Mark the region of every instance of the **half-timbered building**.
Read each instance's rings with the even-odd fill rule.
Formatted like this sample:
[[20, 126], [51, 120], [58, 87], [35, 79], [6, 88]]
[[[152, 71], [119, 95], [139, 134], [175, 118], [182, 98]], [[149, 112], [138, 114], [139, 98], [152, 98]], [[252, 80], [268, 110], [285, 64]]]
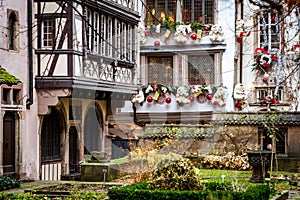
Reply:
[[37, 95], [39, 120], [40, 125], [38, 133], [40, 150], [38, 154], [40, 159], [38, 172], [41, 180], [50, 180], [60, 179], [61, 175], [79, 172], [79, 163], [84, 161], [84, 155], [94, 152], [104, 152], [107, 146], [110, 151], [111, 141], [108, 136], [108, 116], [122, 106], [124, 99], [129, 99], [130, 95], [136, 92], [137, 47], [136, 34], [139, 17], [137, 10], [137, 1], [116, 0], [102, 1], [91, 0], [85, 1], [48, 1], [34, 0], [36, 28], [35, 50], [37, 70], [35, 78], [35, 87]]

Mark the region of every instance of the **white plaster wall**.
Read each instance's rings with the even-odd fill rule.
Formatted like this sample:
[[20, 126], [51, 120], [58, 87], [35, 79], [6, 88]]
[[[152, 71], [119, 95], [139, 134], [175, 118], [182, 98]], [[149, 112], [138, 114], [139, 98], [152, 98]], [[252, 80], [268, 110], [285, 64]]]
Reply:
[[[259, 7], [253, 5], [248, 0], [244, 2], [244, 12], [243, 19], [245, 22], [245, 27], [251, 31], [251, 35], [243, 40], [243, 74], [242, 80], [244, 85], [249, 92], [253, 90], [255, 78], [256, 78], [256, 73], [252, 71], [252, 66], [254, 55], [255, 48], [259, 47], [257, 43], [257, 31], [255, 31], [256, 21], [253, 19], [257, 17], [254, 13], [259, 13]], [[295, 14], [295, 10], [288, 14], [286, 13], [283, 14], [284, 18], [284, 25], [281, 30], [284, 35], [285, 42], [285, 46], [280, 49], [284, 52], [282, 55], [283, 69], [286, 64], [289, 64], [291, 66], [296, 66], [296, 63], [291, 60], [295, 53], [292, 49], [293, 45], [299, 41], [299, 36], [295, 36], [298, 30], [298, 20]], [[294, 67], [289, 70], [282, 70], [280, 74], [287, 77]], [[297, 79], [292, 80], [289, 85], [290, 87], [291, 85], [296, 89]], [[297, 73], [290, 77], [293, 78], [298, 77]], [[251, 100], [255, 98], [250, 96]], [[287, 91], [285, 89], [285, 94]], [[277, 71], [274, 72], [277, 73]]]
[[[38, 125], [36, 96], [34, 92], [34, 101], [30, 109], [26, 109], [25, 103], [28, 98], [28, 56], [27, 17], [27, 0], [21, 0], [17, 1], [1, 0], [0, 5], [0, 65], [8, 71], [9, 73], [14, 75], [22, 81], [23, 85], [23, 92], [22, 96], [23, 100], [23, 112], [19, 115], [21, 116], [20, 125], [20, 135], [21, 141], [17, 143], [19, 150], [15, 152], [20, 152], [20, 161], [16, 167], [20, 168], [20, 172], [21, 178], [26, 179], [37, 180], [39, 172], [38, 171], [38, 138], [37, 129]], [[18, 50], [16, 51], [8, 50], [7, 29], [7, 9], [18, 11], [19, 31]], [[33, 40], [36, 41], [35, 35], [33, 35]]]
[[228, 88], [229, 94], [227, 99], [227, 103], [226, 110], [233, 110], [234, 108], [233, 102], [231, 96], [233, 88], [234, 81], [233, 76], [234, 78], [234, 64], [235, 42], [235, 38], [234, 34], [235, 24], [235, 1], [233, 0], [220, 0], [218, 1], [217, 10], [217, 23], [223, 27], [225, 39], [226, 47], [226, 49], [223, 55], [223, 57], [221, 61], [222, 63], [222, 81], [227, 88]]

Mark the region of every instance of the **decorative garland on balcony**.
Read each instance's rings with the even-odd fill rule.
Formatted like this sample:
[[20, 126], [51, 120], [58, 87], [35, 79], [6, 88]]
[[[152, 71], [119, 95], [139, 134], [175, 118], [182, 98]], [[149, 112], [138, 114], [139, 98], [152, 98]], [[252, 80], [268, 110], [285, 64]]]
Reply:
[[156, 103], [161, 104], [165, 103], [169, 104], [172, 102], [171, 93], [176, 97], [176, 102], [181, 106], [185, 104], [192, 103], [196, 100], [200, 103], [204, 103], [207, 101], [211, 102], [213, 105], [217, 105], [222, 107], [226, 107], [226, 98], [228, 94], [227, 88], [221, 84], [221, 85], [217, 86], [213, 85], [204, 86], [200, 85], [186, 86], [179, 86], [155, 84], [144, 86], [140, 89], [138, 94], [133, 96], [131, 100], [132, 103], [138, 103], [142, 106], [144, 102], [151, 103]]

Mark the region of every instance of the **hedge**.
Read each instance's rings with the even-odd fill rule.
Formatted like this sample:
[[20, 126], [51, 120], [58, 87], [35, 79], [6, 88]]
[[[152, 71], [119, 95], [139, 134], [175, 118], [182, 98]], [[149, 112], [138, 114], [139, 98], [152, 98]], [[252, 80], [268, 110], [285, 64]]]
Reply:
[[[271, 193], [272, 192], [269, 185], [265, 184], [260, 184], [253, 186], [249, 187], [245, 192], [236, 192], [231, 190], [227, 190], [228, 188], [224, 187], [220, 187], [220, 183], [216, 184], [209, 183], [208, 187], [206, 187], [210, 189], [194, 191], [167, 190], [151, 190], [147, 189], [148, 183], [141, 182], [136, 184], [121, 187], [117, 188], [117, 187], [112, 188], [108, 191], [108, 195], [110, 199], [119, 200], [170, 200], [186, 199], [193, 200], [203, 200], [201, 199], [210, 200], [218, 199], [235, 200], [268, 200]], [[215, 190], [211, 190], [215, 187], [213, 185], [219, 186]]]

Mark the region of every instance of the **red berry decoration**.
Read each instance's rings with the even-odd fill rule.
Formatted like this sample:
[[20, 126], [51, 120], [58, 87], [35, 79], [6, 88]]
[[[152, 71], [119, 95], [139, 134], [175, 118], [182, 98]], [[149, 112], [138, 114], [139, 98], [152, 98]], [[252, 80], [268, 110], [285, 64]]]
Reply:
[[170, 97], [167, 97], [165, 100], [167, 104], [170, 104], [171, 102], [172, 101]]
[[217, 105], [218, 103], [218, 101], [214, 101], [213, 104], [213, 105]]
[[148, 96], [147, 98], [147, 102], [151, 103], [153, 101], [153, 97], [152, 96]]
[[154, 44], [155, 47], [159, 47], [160, 46], [160, 42], [159, 41], [155, 41]]
[[150, 31], [149, 30], [145, 30], [144, 33], [146, 35], [150, 34]]
[[206, 97], [206, 99], [210, 101], [211, 99], [212, 101], [213, 96], [211, 94], [207, 94]]
[[265, 84], [268, 80], [267, 78], [263, 78], [262, 80]]
[[196, 40], [197, 38], [197, 34], [196, 33], [192, 33], [190, 37], [191, 37], [192, 40]]
[[194, 102], [194, 97], [192, 96], [189, 97], [190, 102]]

